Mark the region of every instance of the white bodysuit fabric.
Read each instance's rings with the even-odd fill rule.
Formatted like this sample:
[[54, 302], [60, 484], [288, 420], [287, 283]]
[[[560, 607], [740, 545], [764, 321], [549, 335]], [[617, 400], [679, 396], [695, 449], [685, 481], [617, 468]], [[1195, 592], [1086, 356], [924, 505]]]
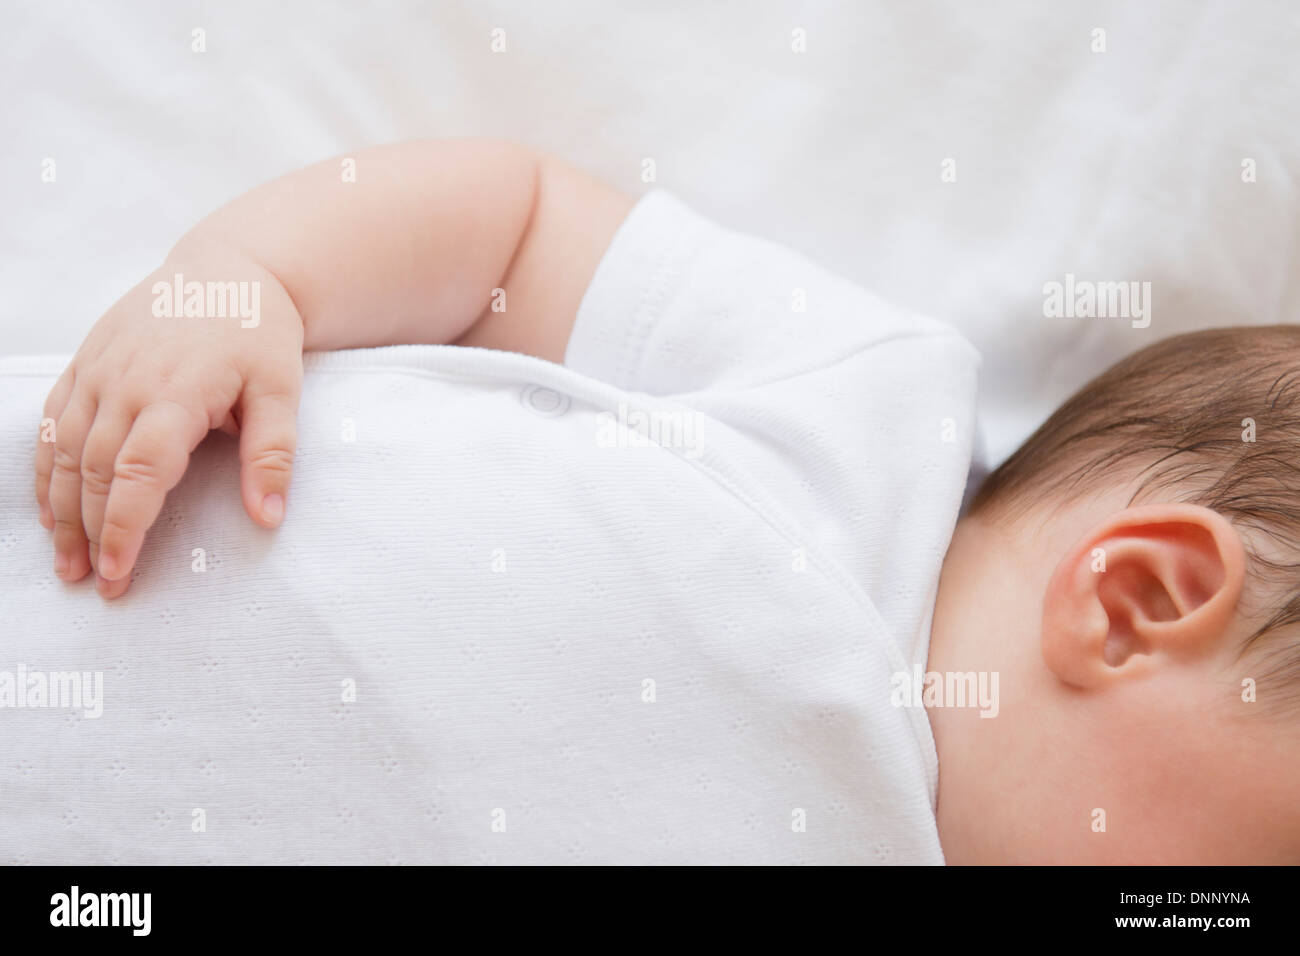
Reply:
[[[924, 670], [936, 583], [970, 468], [977, 354], [949, 327], [899, 310], [777, 245], [725, 231], [660, 191], [643, 197], [615, 238], [581, 306], [564, 367], [516, 354], [415, 345], [309, 355], [300, 413], [299, 453], [285, 524], [275, 532], [255, 528], [240, 506], [235, 442], [219, 433], [202, 444], [147, 540], [130, 591], [114, 603], [54, 578], [50, 535], [38, 525], [31, 466], [43, 401], [66, 357], [0, 359], [0, 863], [942, 863], [934, 816], [937, 761], [925, 712], [891, 703], [893, 675]], [[78, 696], [68, 676], [88, 674]]]

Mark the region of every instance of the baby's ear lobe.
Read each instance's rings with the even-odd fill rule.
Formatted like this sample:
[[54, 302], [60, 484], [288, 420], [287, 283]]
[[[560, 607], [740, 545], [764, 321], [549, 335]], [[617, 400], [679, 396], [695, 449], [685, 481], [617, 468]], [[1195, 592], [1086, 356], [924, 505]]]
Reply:
[[1069, 685], [1087, 689], [1152, 673], [1160, 667], [1216, 652], [1234, 617], [1242, 591], [1245, 569], [1244, 549], [1235, 527], [1215, 511], [1192, 504], [1130, 506], [1087, 532], [1066, 554], [1053, 574], [1044, 597], [1042, 637], [1044, 660], [1058, 678]]

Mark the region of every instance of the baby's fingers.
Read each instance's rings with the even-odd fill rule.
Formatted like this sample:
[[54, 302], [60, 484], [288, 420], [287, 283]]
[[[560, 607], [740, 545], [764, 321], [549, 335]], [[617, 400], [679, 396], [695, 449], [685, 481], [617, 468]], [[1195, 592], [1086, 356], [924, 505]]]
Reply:
[[241, 492], [246, 512], [260, 525], [270, 528], [278, 526], [283, 519], [296, 445], [296, 416], [299, 389], [287, 387], [280, 391], [259, 390], [250, 385], [243, 395], [240, 446], [241, 472]]
[[49, 491], [49, 498], [54, 524], [55, 572], [66, 581], [79, 581], [90, 569], [87, 544], [81, 513], [81, 461], [84, 442], [95, 413], [95, 404], [88, 394], [80, 392], [71, 397], [57, 423]]
[[190, 454], [209, 430], [206, 415], [200, 410], [190, 410], [174, 401], [164, 400], [146, 406], [136, 418], [116, 458], [112, 482], [105, 508], [99, 543], [98, 573], [112, 582], [127, 576], [137, 559], [145, 534], [160, 512], [168, 492], [178, 484], [186, 469]]
[[[86, 438], [81, 457], [81, 506], [82, 520], [87, 539], [91, 566], [98, 570], [100, 541], [108, 499], [114, 477], [117, 457], [131, 429], [133, 422], [130, 410], [110, 402], [102, 402], [97, 410], [94, 422]], [[115, 597], [125, 590], [126, 582], [101, 582], [99, 589], [104, 596]]]
[[62, 414], [72, 393], [75, 376], [73, 366], [69, 365], [54, 385], [45, 402], [35, 458], [36, 484], [36, 495], [40, 511], [40, 521], [47, 529], [54, 530], [55, 524], [49, 500], [49, 490], [54, 461], [58, 419]]

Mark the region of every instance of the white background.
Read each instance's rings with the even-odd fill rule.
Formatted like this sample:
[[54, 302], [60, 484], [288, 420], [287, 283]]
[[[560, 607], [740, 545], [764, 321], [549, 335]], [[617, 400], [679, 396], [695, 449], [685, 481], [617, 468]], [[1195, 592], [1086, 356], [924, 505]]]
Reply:
[[[100, 313], [146, 272], [193, 222], [223, 201], [268, 178], [332, 155], [394, 140], [461, 135], [502, 135], [552, 150], [634, 194], [643, 193], [642, 160], [654, 158], [658, 182], [725, 224], [785, 242], [888, 297], [961, 326], [985, 355], [981, 404], [994, 458], [1005, 453], [1074, 388], [1118, 357], [1164, 334], [1230, 323], [1293, 321], [1299, 305], [1297, 187], [1300, 182], [1300, 7], [1282, 2], [985, 3], [573, 2], [162, 2], [4, 2], [0, 48], [0, 353], [71, 352]], [[1150, 281], [1155, 295], [1152, 326], [1138, 331], [1122, 319], [1045, 319], [1042, 286], [1069, 273], [1099, 281]], [[195, 27], [206, 29], [207, 53], [190, 50]], [[1255, 160], [1258, 182], [1242, 183], [1242, 159]], [[505, 30], [506, 53], [490, 51], [492, 29]], [[40, 181], [45, 158], [56, 159], [57, 182]], [[957, 182], [940, 181], [945, 158], [956, 160]], [[807, 53], [791, 51], [794, 29], [806, 30]], [[1106, 30], [1106, 52], [1091, 52], [1097, 27]]]

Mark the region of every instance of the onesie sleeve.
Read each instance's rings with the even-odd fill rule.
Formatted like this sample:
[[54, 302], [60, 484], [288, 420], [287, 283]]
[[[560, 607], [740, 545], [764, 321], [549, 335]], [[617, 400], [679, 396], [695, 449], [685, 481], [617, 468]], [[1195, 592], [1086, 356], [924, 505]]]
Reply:
[[705, 218], [662, 189], [643, 196], [617, 232], [582, 300], [566, 354], [567, 367], [629, 391], [669, 397], [707, 390], [748, 388], [832, 367], [894, 338], [956, 334], [947, 325], [897, 308], [780, 244], [728, 230]]
[[786, 568], [803, 566], [804, 556], [874, 605], [900, 652], [895, 660], [924, 662], [931, 608], [943, 558], [957, 518], [969, 470], [975, 425], [977, 353], [951, 326], [893, 304], [778, 244], [724, 229], [665, 192], [653, 192], [637, 203], [611, 243], [580, 306], [566, 357], [570, 369], [623, 390], [628, 407], [649, 417], [664, 406], [685, 409], [699, 436], [689, 451], [710, 476], [746, 498], [763, 520], [788, 529], [792, 554], [754, 557]]

